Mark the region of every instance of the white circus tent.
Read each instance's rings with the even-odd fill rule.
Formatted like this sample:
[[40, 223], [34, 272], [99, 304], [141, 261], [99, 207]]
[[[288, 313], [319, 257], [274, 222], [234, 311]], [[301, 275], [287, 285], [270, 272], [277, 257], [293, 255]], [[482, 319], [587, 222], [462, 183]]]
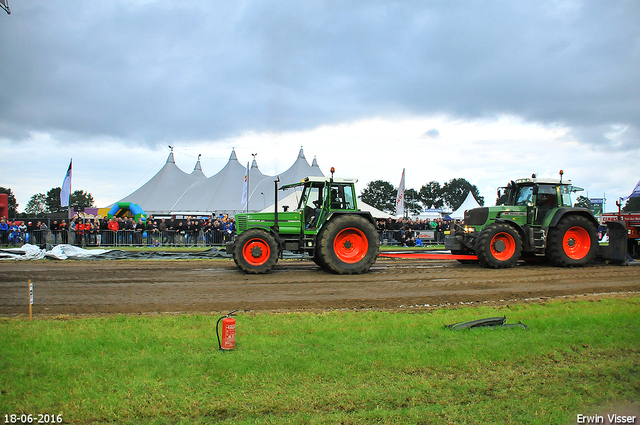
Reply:
[[[208, 178], [203, 173], [199, 158], [192, 173], [188, 174], [177, 168], [172, 152], [161, 170], [144, 185], [118, 202], [130, 202], [138, 204], [150, 215], [208, 215], [216, 213], [234, 214], [246, 210], [247, 206], [242, 203], [243, 185], [247, 167], [238, 161], [235, 151], [233, 149], [226, 165], [216, 174]], [[249, 172], [249, 184], [248, 203], [250, 211], [259, 211], [275, 202], [274, 180], [279, 179], [279, 185], [297, 182], [308, 176], [324, 177], [314, 157], [311, 165], [307, 162], [302, 147], [292, 166], [282, 173], [275, 176], [269, 176], [262, 173], [254, 159]], [[283, 199], [292, 192], [288, 191], [279, 191], [278, 198]]]
[[448, 215], [453, 219], [460, 219], [460, 220], [464, 219], [464, 212], [471, 209], [480, 207], [480, 205], [475, 199], [471, 192], [469, 191], [464, 201], [458, 209]]

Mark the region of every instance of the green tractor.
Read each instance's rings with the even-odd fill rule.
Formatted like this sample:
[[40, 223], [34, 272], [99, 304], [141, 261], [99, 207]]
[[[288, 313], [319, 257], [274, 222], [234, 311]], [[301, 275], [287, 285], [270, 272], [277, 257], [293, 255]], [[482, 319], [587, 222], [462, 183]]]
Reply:
[[266, 273], [274, 267], [286, 250], [305, 258], [311, 259], [325, 270], [339, 274], [358, 274], [367, 272], [378, 257], [380, 243], [375, 221], [369, 212], [358, 210], [355, 184], [358, 180], [333, 178], [334, 169], [331, 168], [331, 177], [307, 177], [298, 183], [283, 185], [280, 189], [301, 189], [301, 195], [296, 210], [279, 212], [277, 200], [278, 182], [275, 182], [276, 200], [274, 212], [243, 213], [236, 215], [237, 236], [226, 245], [227, 252], [232, 253], [235, 263], [247, 273]]
[[481, 265], [492, 268], [505, 268], [514, 266], [521, 257], [525, 258], [544, 257], [554, 266], [582, 266], [592, 261], [598, 253], [598, 222], [589, 209], [572, 207], [571, 193], [583, 190], [562, 179], [563, 172], [560, 170], [560, 179], [542, 179], [535, 176], [510, 182], [508, 186], [498, 190], [497, 206], [471, 209], [465, 212], [463, 227], [459, 227], [445, 239], [445, 247], [455, 254], [476, 254]]

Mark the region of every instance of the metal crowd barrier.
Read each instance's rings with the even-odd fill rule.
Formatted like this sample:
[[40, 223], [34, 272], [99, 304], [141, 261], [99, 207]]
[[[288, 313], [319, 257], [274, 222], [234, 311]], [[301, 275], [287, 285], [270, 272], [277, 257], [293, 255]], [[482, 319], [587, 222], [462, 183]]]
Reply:
[[68, 244], [89, 247], [150, 246], [222, 246], [225, 242], [224, 233], [216, 230], [211, 232], [167, 231], [162, 232], [158, 231], [142, 232], [131, 230], [122, 230], [116, 231], [106, 230], [77, 232], [69, 230], [33, 230], [29, 232], [20, 232], [15, 234], [5, 233], [0, 234], [0, 246], [20, 246], [26, 243], [38, 245], [51, 245]]

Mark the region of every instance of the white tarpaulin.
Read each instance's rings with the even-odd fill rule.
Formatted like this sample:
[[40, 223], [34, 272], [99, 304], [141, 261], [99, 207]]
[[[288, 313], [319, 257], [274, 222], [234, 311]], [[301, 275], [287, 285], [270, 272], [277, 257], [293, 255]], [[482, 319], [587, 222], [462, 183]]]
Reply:
[[0, 250], [0, 260], [30, 260], [47, 258], [60, 260], [89, 258], [103, 254], [112, 250], [100, 249], [95, 249], [89, 250], [66, 244], [61, 244], [54, 247], [48, 251], [42, 249], [35, 245], [25, 244], [21, 248], [5, 249]]

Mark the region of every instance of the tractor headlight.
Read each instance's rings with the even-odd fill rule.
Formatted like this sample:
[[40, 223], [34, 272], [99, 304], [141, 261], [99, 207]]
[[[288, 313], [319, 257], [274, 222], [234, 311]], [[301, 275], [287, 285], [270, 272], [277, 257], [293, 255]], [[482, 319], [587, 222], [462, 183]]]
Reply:
[[465, 233], [471, 233], [475, 232], [475, 228], [473, 227], [467, 226], [466, 225], [464, 229]]

